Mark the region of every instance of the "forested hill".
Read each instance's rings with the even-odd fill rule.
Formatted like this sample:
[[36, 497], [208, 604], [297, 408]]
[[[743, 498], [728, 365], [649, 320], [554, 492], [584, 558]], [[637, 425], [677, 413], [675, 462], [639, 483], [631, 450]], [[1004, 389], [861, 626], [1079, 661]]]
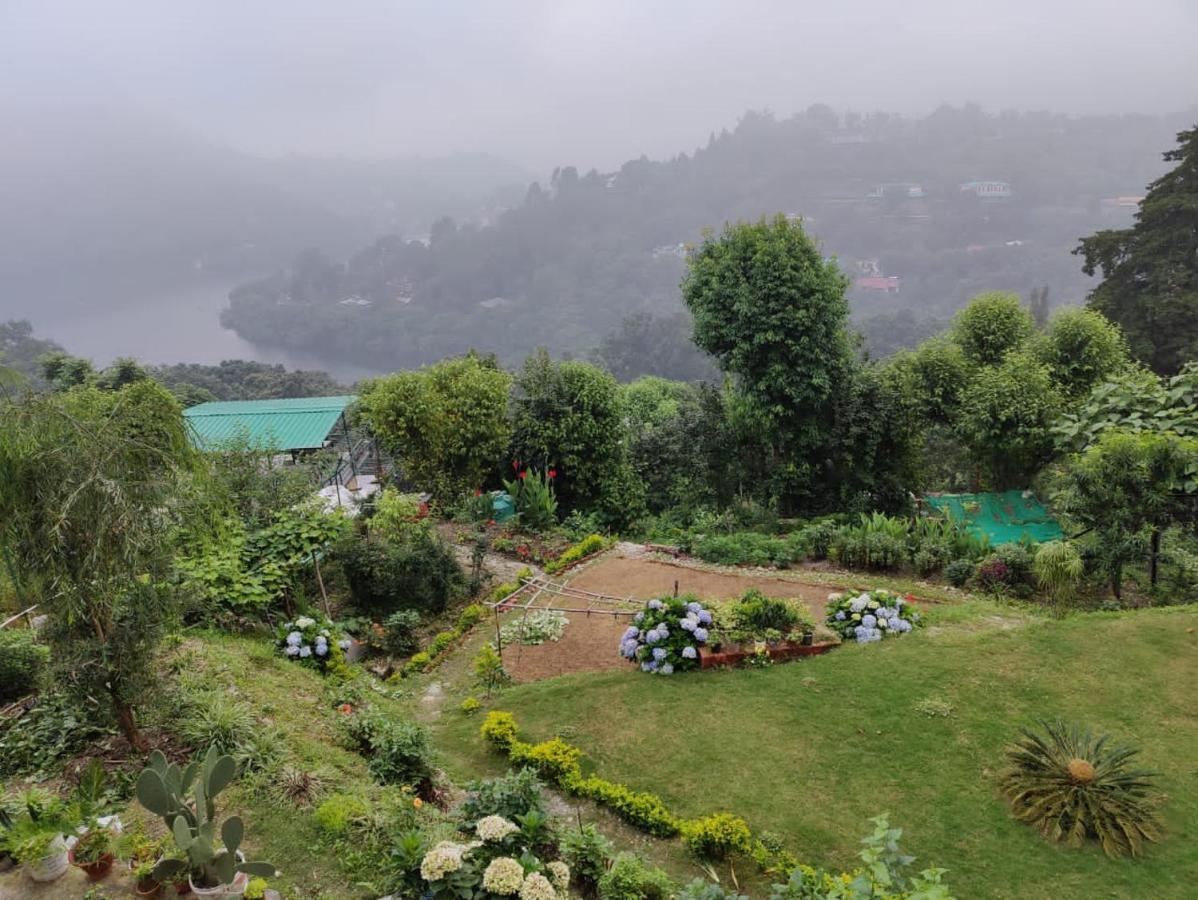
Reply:
[[850, 295], [856, 319], [866, 333], [893, 342], [900, 329], [914, 340], [981, 290], [1002, 289], [1026, 293], [1048, 285], [1052, 303], [1081, 301], [1089, 285], [1071, 251], [1083, 235], [1129, 223], [1147, 183], [1163, 171], [1160, 153], [1194, 115], [1072, 118], [1044, 113], [987, 114], [975, 107], [942, 108], [919, 120], [879, 114], [840, 117], [821, 105], [784, 120], [753, 112], [694, 152], [666, 161], [632, 160], [612, 174], [559, 169], [547, 185], [532, 184], [523, 202], [485, 226], [459, 226], [447, 219], [436, 224], [426, 244], [386, 236], [342, 263], [315, 251], [303, 254], [289, 270], [234, 290], [223, 321], [248, 339], [389, 368], [413, 366], [476, 347], [512, 360], [541, 344], [557, 352], [585, 352], [632, 314], [673, 315], [681, 310], [678, 288], [686, 245], [700, 240], [702, 229], [779, 212], [802, 216], [828, 255], [836, 255], [855, 285]]

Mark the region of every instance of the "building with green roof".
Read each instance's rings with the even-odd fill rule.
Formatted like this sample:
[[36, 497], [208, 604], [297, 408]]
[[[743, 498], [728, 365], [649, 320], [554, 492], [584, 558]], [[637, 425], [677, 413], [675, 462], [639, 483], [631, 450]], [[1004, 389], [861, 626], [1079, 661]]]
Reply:
[[196, 446], [203, 450], [214, 451], [233, 444], [246, 444], [259, 449], [296, 453], [321, 449], [340, 437], [348, 438], [349, 432], [344, 412], [357, 398], [351, 395], [243, 401], [219, 401], [200, 404], [186, 409], [184, 414]]

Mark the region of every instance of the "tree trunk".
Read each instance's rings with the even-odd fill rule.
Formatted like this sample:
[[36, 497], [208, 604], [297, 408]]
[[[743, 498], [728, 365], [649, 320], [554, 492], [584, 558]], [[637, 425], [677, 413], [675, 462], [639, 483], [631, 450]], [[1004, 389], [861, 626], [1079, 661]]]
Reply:
[[1151, 534], [1150, 551], [1150, 583], [1154, 588], [1158, 585], [1159, 565], [1159, 561], [1161, 541], [1161, 533], [1160, 528], [1154, 526]]
[[114, 701], [119, 727], [133, 748], [139, 752], [146, 753], [150, 749], [149, 744], [137, 725], [133, 709], [129, 704], [118, 701], [114, 697]]
[[1116, 564], [1111, 571], [1111, 585], [1114, 596], [1116, 600], [1121, 602], [1122, 598], [1121, 589], [1121, 582], [1122, 568], [1121, 564]]

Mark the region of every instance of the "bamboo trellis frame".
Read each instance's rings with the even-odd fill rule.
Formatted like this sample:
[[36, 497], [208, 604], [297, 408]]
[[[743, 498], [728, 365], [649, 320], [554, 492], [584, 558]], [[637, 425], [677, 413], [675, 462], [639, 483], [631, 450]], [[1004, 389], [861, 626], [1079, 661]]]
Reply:
[[[500, 621], [500, 613], [517, 611], [522, 612], [525, 623], [530, 611], [534, 609], [590, 615], [633, 616], [643, 608], [643, 601], [633, 597], [621, 597], [593, 592], [571, 586], [564, 582], [555, 582], [542, 575], [521, 577], [521, 585], [501, 599], [485, 603], [493, 609], [496, 636], [495, 643], [497, 651], [502, 655], [503, 648]], [[535, 605], [544, 595], [547, 599], [542, 605]], [[522, 654], [522, 643], [517, 657]]]

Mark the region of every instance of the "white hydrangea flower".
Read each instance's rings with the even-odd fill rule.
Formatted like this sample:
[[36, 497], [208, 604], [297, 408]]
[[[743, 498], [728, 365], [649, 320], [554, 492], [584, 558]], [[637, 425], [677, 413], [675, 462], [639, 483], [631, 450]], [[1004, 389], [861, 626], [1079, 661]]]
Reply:
[[553, 886], [545, 876], [539, 873], [533, 873], [526, 878], [519, 892], [520, 900], [554, 900], [557, 896]]
[[438, 881], [446, 875], [462, 868], [463, 862], [462, 856], [463, 850], [459, 845], [446, 841], [442, 841], [426, 853], [421, 863], [421, 877], [427, 881]]
[[564, 892], [568, 889], [570, 878], [570, 871], [568, 866], [564, 861], [550, 861], [545, 867], [549, 874], [549, 878], [555, 888], [559, 891]]
[[[482, 885], [484, 889], [492, 893], [502, 895], [514, 895], [519, 893], [524, 882], [524, 869], [518, 861], [509, 857], [496, 857], [487, 867], [483, 876]], [[550, 885], [551, 896], [553, 890]]]
[[309, 617], [300, 617], [295, 623], [298, 628], [303, 629], [310, 627], [316, 624], [315, 620]]
[[483, 818], [477, 822], [475, 830], [478, 837], [484, 842], [500, 841], [519, 830], [518, 826], [498, 815], [491, 815]]

